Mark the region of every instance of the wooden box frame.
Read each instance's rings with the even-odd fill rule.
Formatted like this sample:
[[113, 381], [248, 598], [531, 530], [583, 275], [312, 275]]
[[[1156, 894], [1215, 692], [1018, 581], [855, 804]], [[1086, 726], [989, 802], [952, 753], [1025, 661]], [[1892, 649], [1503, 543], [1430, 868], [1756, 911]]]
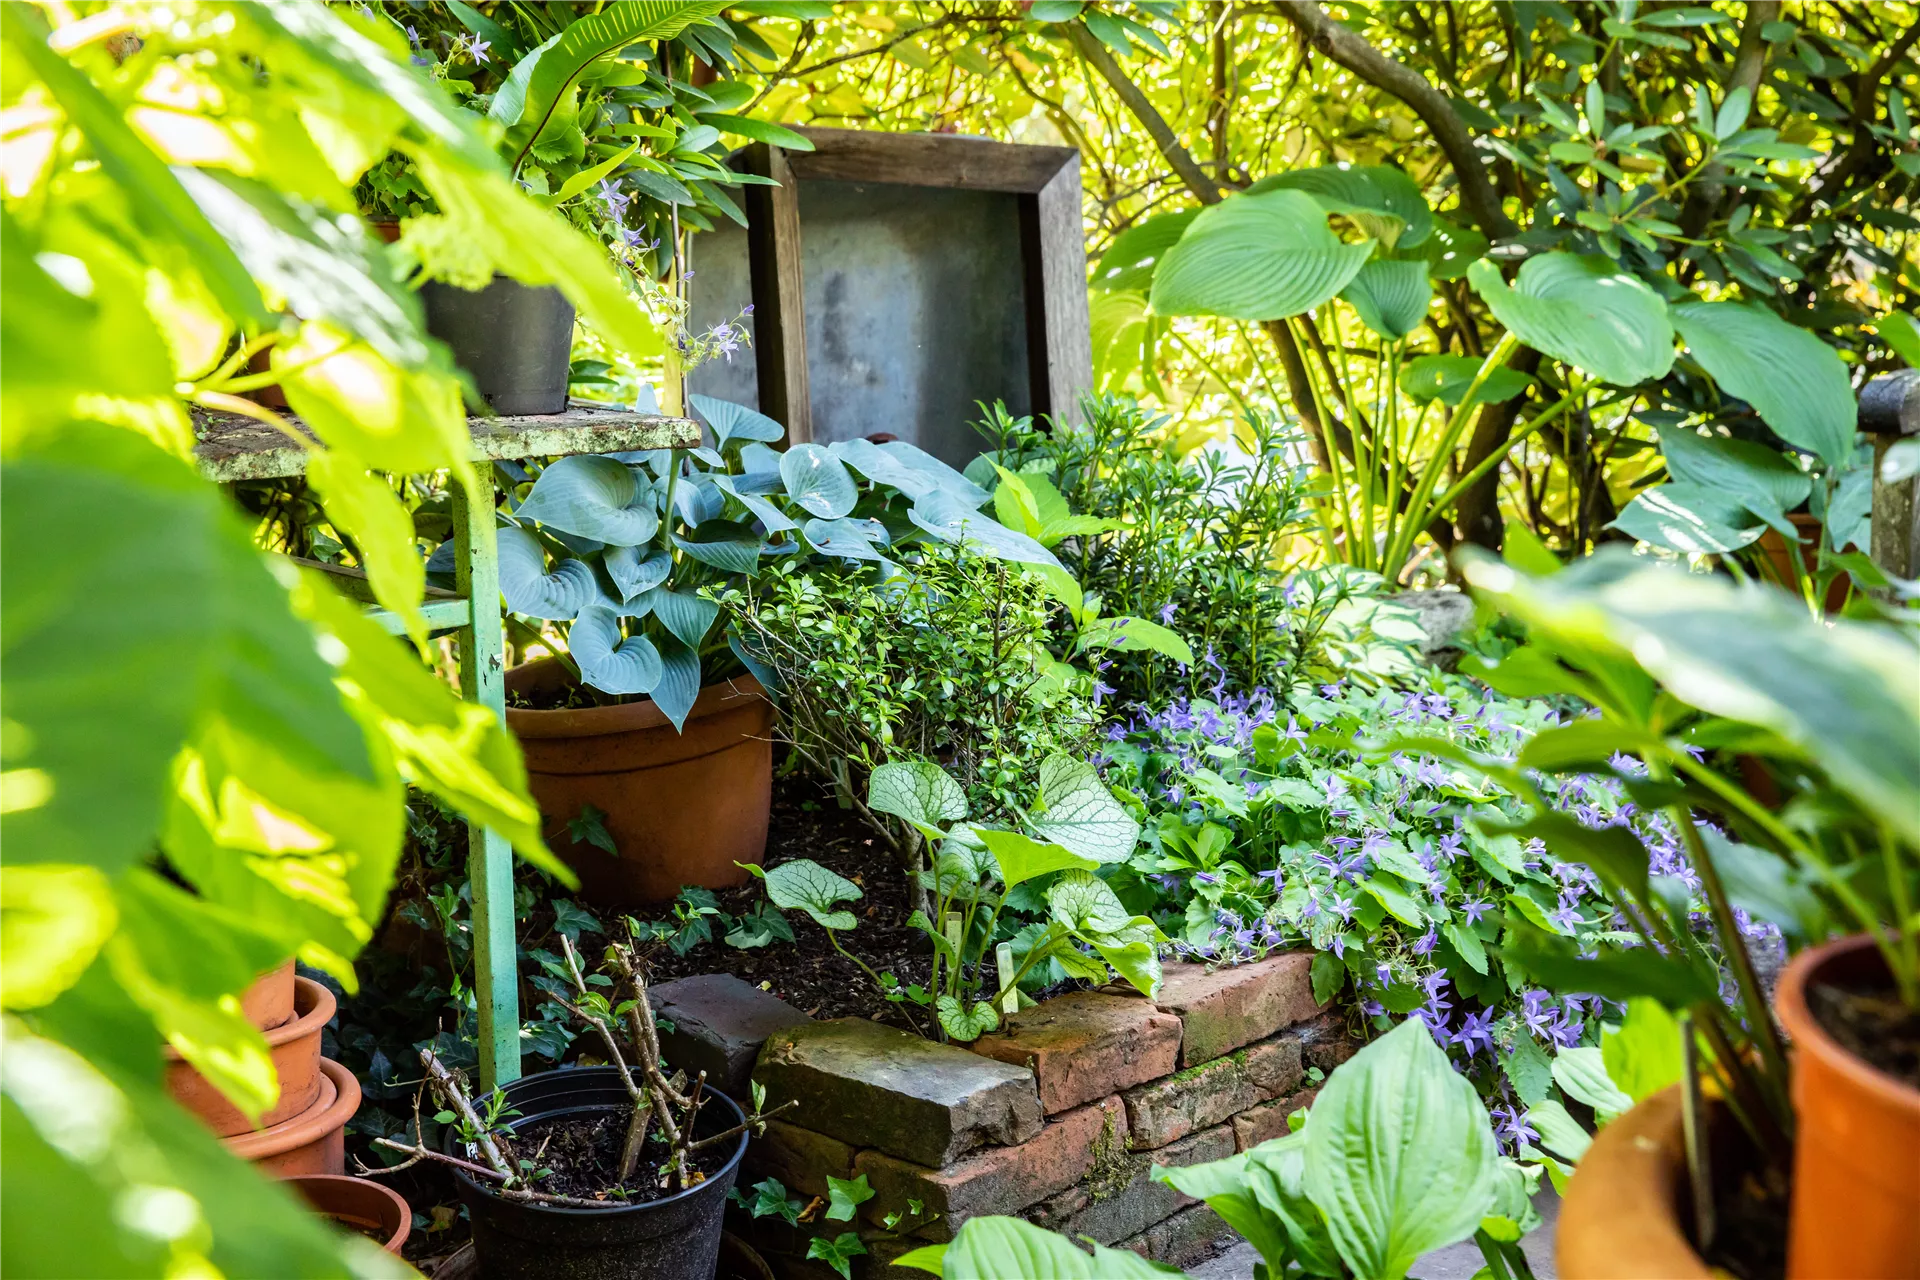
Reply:
[[746, 187], [747, 233], [759, 410], [786, 425], [790, 443], [813, 440], [801, 249], [799, 186], [810, 179], [881, 183], [1014, 194], [1017, 198], [1025, 295], [1032, 413], [1067, 420], [1077, 417], [1081, 396], [1093, 388], [1079, 153], [1075, 148], [1003, 143], [969, 136], [798, 128], [816, 149], [810, 153], [757, 143], [739, 154], [740, 167], [779, 184]]

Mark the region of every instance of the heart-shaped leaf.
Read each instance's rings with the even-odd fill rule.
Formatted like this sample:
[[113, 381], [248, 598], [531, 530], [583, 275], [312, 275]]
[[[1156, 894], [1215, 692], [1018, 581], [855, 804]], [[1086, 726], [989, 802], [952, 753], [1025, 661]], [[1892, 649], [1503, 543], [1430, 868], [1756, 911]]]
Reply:
[[807, 520], [803, 530], [806, 539], [819, 551], [849, 559], [882, 561], [886, 559], [875, 544], [886, 545], [890, 539], [886, 527], [877, 520], [845, 518], [829, 521], [816, 518]]
[[1363, 233], [1381, 241], [1390, 249], [1400, 245], [1409, 248], [1423, 244], [1434, 229], [1435, 219], [1418, 185], [1404, 172], [1388, 166], [1329, 165], [1296, 170], [1262, 179], [1247, 190], [1254, 194], [1272, 190], [1297, 190], [1310, 195], [1324, 210], [1351, 218]]
[[1736, 494], [1685, 481], [1674, 481], [1645, 490], [1630, 503], [1610, 525], [1643, 542], [1677, 552], [1699, 554], [1729, 552], [1750, 545], [1766, 531], [1764, 522], [1741, 505]]
[[1009, 888], [1054, 871], [1069, 870], [1089, 871], [1100, 864], [1075, 854], [1056, 843], [1042, 843], [1018, 832], [981, 828], [978, 834], [998, 865], [998, 873], [1002, 884]]
[[1784, 514], [1805, 502], [1811, 490], [1811, 477], [1773, 450], [1753, 442], [1701, 434], [1684, 428], [1669, 428], [1659, 431], [1660, 446], [1673, 479], [1719, 491], [1786, 534], [1794, 532]]
[[688, 528], [697, 528], [708, 521], [719, 519], [725, 512], [726, 496], [717, 485], [715, 477], [707, 473], [695, 473], [681, 477], [675, 486], [673, 495], [674, 507]]
[[1746, 400], [1782, 440], [1818, 456], [1834, 467], [1844, 467], [1852, 455], [1858, 413], [1847, 369], [1836, 350], [1809, 331], [1791, 324], [1761, 306], [1731, 302], [1692, 302], [1673, 308], [1673, 320], [1692, 357], [1711, 375], [1725, 393]]
[[[1443, 354], [1419, 357], [1407, 363], [1401, 372], [1400, 387], [1409, 396], [1422, 402], [1437, 399], [1450, 406], [1461, 403], [1484, 361], [1467, 356]], [[1474, 403], [1500, 403], [1524, 392], [1534, 382], [1532, 378], [1515, 370], [1503, 366], [1493, 369], [1474, 397]]]
[[515, 512], [516, 519], [533, 521], [551, 529], [615, 546], [639, 546], [645, 544], [659, 527], [652, 486], [639, 483], [628, 465], [605, 457], [582, 455], [560, 458], [548, 466], [537, 479], [528, 497]]
[[1153, 282], [1150, 303], [1159, 315], [1213, 315], [1250, 320], [1283, 319], [1322, 305], [1347, 285], [1372, 253], [1372, 240], [1353, 245], [1342, 244], [1327, 225], [1325, 212], [1314, 199], [1298, 191], [1276, 190], [1262, 194], [1234, 196], [1201, 212], [1161, 262]]
[[1369, 262], [1354, 276], [1340, 296], [1352, 306], [1370, 330], [1391, 342], [1402, 341], [1423, 321], [1432, 298], [1432, 288], [1424, 261], [1383, 259]]
[[660, 587], [646, 593], [652, 612], [670, 632], [688, 646], [697, 650], [705, 640], [719, 611], [719, 604], [695, 593]]
[[1140, 826], [1108, 789], [1091, 764], [1058, 753], [1043, 760], [1040, 769], [1040, 795], [1032, 811], [1029, 827], [1036, 839], [1061, 845], [1071, 852], [1100, 864], [1126, 860], [1138, 841]]
[[1424, 1252], [1470, 1237], [1495, 1200], [1498, 1152], [1486, 1110], [1470, 1082], [1455, 1071], [1423, 1021], [1410, 1019], [1361, 1050], [1329, 1077], [1315, 1104], [1306, 1133], [1305, 1186], [1310, 1199], [1322, 1209], [1335, 1246], [1354, 1274], [1398, 1280]]
[[550, 574], [546, 571], [546, 555], [532, 533], [514, 526], [498, 529], [497, 540], [501, 589], [509, 611], [532, 617], [551, 620], [570, 620], [599, 596], [599, 587], [591, 567], [581, 559], [562, 560]]
[[795, 522], [776, 506], [751, 488], [742, 488], [736, 477], [715, 474], [711, 479], [715, 487], [740, 501], [754, 517], [759, 519], [765, 532], [772, 535], [791, 530], [797, 527]]
[[939, 541], [966, 545], [991, 558], [1064, 570], [1055, 556], [1036, 540], [1007, 528], [991, 517], [965, 505], [943, 491], [937, 491], [918, 501], [908, 514], [913, 523]]
[[679, 731], [683, 729], [685, 720], [701, 690], [702, 669], [698, 652], [673, 637], [661, 636], [657, 644], [662, 664], [662, 674], [651, 695], [654, 702]]
[[838, 902], [862, 899], [864, 893], [859, 886], [812, 860], [796, 859], [782, 863], [763, 873], [769, 899], [777, 906], [785, 909], [806, 911], [823, 928], [842, 930], [853, 929], [858, 921], [850, 911], [835, 909]]
[[827, 519], [839, 519], [851, 511], [858, 497], [857, 487], [843, 464], [823, 447], [812, 443], [792, 445], [781, 458], [780, 473], [789, 497], [801, 507], [816, 516]]
[[764, 442], [776, 442], [784, 438], [785, 430], [778, 422], [758, 412], [735, 403], [701, 395], [691, 395], [688, 401], [713, 431], [716, 442], [722, 446], [733, 440]]
[[874, 769], [869, 780], [868, 809], [900, 818], [925, 831], [938, 831], [947, 824], [967, 818], [968, 806], [964, 789], [943, 768], [931, 762], [907, 761], [882, 764]]
[[618, 619], [610, 610], [597, 606], [590, 606], [580, 612], [568, 635], [569, 652], [579, 666], [582, 678], [588, 684], [607, 693], [622, 695], [641, 695], [653, 693], [663, 674], [662, 660], [654, 645], [643, 635], [623, 639]]
[[1054, 918], [1071, 932], [1082, 937], [1120, 935], [1128, 929], [1133, 919], [1108, 884], [1088, 871], [1068, 871], [1048, 889], [1048, 901]]
[[643, 554], [641, 548], [624, 546], [610, 546], [602, 553], [601, 561], [610, 579], [619, 591], [625, 603], [665, 582], [671, 573], [672, 561], [669, 552], [657, 547], [647, 548]]
[[758, 569], [762, 540], [755, 530], [736, 522], [713, 520], [705, 523], [693, 532], [692, 536], [674, 535], [673, 542], [689, 557], [729, 573], [752, 574]]
[[828, 450], [875, 483], [895, 488], [916, 502], [936, 492], [943, 492], [960, 503], [976, 509], [988, 500], [987, 491], [950, 466], [908, 442], [896, 440], [877, 445], [863, 438], [833, 443]]
[[941, 1025], [952, 1039], [963, 1043], [970, 1042], [986, 1032], [998, 1028], [999, 1018], [991, 1003], [976, 1000], [969, 1009], [958, 998], [949, 995], [939, 997], [936, 1002], [936, 1012]]
[[1586, 371], [1607, 382], [1627, 387], [1666, 375], [1674, 358], [1673, 331], [1665, 302], [1645, 284], [1602, 257], [1552, 252], [1526, 259], [1510, 289], [1493, 263], [1482, 258], [1469, 269], [1468, 278], [1500, 322], [1529, 347]]

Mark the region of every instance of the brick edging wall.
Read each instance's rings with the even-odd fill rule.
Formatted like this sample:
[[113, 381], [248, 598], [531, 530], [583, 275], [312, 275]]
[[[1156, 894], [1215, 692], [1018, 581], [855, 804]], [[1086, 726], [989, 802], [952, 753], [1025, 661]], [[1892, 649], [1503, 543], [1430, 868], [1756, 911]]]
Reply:
[[[662, 1009], [684, 1011], [666, 1050], [671, 1061], [698, 1059], [718, 1086], [745, 1095], [746, 1050], [757, 1050], [751, 1077], [766, 1087], [769, 1106], [797, 1102], [749, 1146], [739, 1186], [772, 1176], [816, 1206], [799, 1227], [731, 1211], [730, 1228], [757, 1246], [778, 1275], [826, 1279], [835, 1273], [804, 1255], [812, 1237], [858, 1230], [870, 1252], [855, 1262], [854, 1279], [916, 1275], [890, 1266], [892, 1258], [929, 1241], [947, 1240], [970, 1217], [1006, 1213], [1181, 1266], [1209, 1253], [1230, 1231], [1212, 1211], [1150, 1178], [1152, 1166], [1211, 1162], [1287, 1132], [1286, 1117], [1316, 1093], [1307, 1071], [1329, 1071], [1355, 1049], [1336, 1018], [1312, 1000], [1308, 953], [1294, 952], [1211, 972], [1199, 964], [1169, 964], [1157, 1000], [1118, 988], [1068, 994], [1036, 1004], [968, 1048], [942, 1045], [861, 1018], [814, 1022], [759, 989], [724, 974], [681, 980], [655, 989]], [[864, 1174], [876, 1193], [848, 1223], [824, 1220], [829, 1176], [849, 1180]]]

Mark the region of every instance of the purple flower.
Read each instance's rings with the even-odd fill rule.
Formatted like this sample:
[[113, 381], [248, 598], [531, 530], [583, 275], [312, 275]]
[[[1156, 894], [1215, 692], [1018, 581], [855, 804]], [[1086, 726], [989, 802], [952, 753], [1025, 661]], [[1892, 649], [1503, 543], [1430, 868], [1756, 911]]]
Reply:
[[1319, 693], [1324, 699], [1332, 700], [1340, 694], [1344, 681], [1338, 681], [1319, 686]]
[[1092, 703], [1096, 708], [1107, 697], [1117, 692], [1117, 688], [1096, 677], [1092, 692]]
[[1492, 909], [1491, 904], [1480, 901], [1469, 901], [1461, 905], [1461, 909], [1466, 917], [1466, 921], [1469, 926], [1476, 924], [1481, 917]]
[[1524, 1143], [1537, 1143], [1540, 1135], [1527, 1122], [1523, 1111], [1516, 1107], [1497, 1105], [1489, 1110], [1489, 1117], [1495, 1121], [1495, 1132], [1502, 1142], [1511, 1148], [1515, 1148]]
[[1162, 625], [1172, 625], [1176, 611], [1176, 605], [1170, 600], [1159, 609], [1159, 618]]
[[1382, 987], [1390, 985], [1392, 978], [1392, 971], [1391, 964], [1383, 961], [1376, 966], [1376, 974], [1377, 980]]
[[1331, 948], [1337, 957], [1344, 959], [1344, 951], [1346, 942], [1343, 934], [1336, 934], [1331, 941]]
[[1548, 919], [1558, 927], [1571, 932], [1580, 924], [1584, 922], [1573, 905], [1563, 901], [1561, 905], [1554, 911], [1548, 914]]
[[1386, 1011], [1379, 1001], [1369, 999], [1362, 1002], [1361, 1007], [1364, 1015], [1371, 1017], [1377, 1017], [1384, 1016]]
[[1329, 909], [1339, 916], [1344, 921], [1351, 920], [1354, 912], [1354, 899], [1343, 899], [1335, 896], [1328, 905]]
[[1286, 729], [1280, 732], [1279, 736], [1282, 741], [1292, 741], [1304, 745], [1307, 740], [1306, 731], [1299, 726], [1295, 717], [1290, 713]]
[[1415, 954], [1421, 956], [1427, 956], [1434, 950], [1437, 943], [1437, 931], [1430, 928], [1425, 935], [1412, 944], [1411, 950]]
[[1492, 1032], [1493, 1013], [1490, 1009], [1478, 1013], [1468, 1012], [1459, 1031], [1451, 1037], [1451, 1044], [1465, 1047], [1469, 1058], [1483, 1048], [1492, 1056], [1495, 1047]]
[[1216, 874], [1207, 872], [1197, 872], [1193, 878], [1201, 884], [1210, 885], [1219, 884], [1221, 877]]
[[1542, 1038], [1551, 1038], [1555, 1011], [1550, 1005], [1550, 996], [1546, 991], [1539, 989], [1530, 989], [1523, 992], [1522, 1018], [1529, 1031]]
[[1571, 1048], [1579, 1045], [1584, 1026], [1584, 1020], [1575, 1018], [1568, 1014], [1564, 1015], [1554, 1023], [1549, 1032], [1549, 1036], [1558, 1047]]

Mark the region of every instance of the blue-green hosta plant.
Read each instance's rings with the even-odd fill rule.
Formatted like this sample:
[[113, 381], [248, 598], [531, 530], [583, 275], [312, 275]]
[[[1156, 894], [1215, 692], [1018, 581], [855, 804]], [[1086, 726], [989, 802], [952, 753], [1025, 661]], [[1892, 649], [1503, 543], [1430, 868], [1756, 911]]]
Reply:
[[[1540, 1221], [1530, 1202], [1539, 1172], [1500, 1155], [1487, 1109], [1420, 1023], [1408, 1022], [1363, 1049], [1333, 1073], [1295, 1131], [1226, 1159], [1194, 1166], [1154, 1169], [1153, 1178], [1205, 1202], [1260, 1252], [1256, 1276], [1271, 1280], [1300, 1275], [1341, 1280], [1400, 1280], [1422, 1254], [1472, 1238], [1488, 1262], [1484, 1274], [1530, 1279], [1532, 1272], [1518, 1241]], [[967, 1221], [950, 1244], [929, 1246], [895, 1261], [953, 1280], [990, 1280], [1015, 1275], [1031, 1280], [1110, 1280], [1180, 1274], [1125, 1253], [1095, 1246], [1091, 1257], [1066, 1238], [1013, 1218], [990, 1217]]]
[[928, 986], [903, 989], [846, 951], [836, 935], [857, 925], [855, 915], [838, 904], [863, 896], [860, 887], [808, 859], [788, 861], [762, 873], [770, 900], [779, 908], [803, 911], [825, 930], [831, 943], [892, 995], [933, 1008], [942, 1037], [968, 1042], [998, 1026], [1000, 1015], [1030, 1002], [1023, 993], [1069, 977], [1102, 984], [1115, 973], [1149, 997], [1157, 991], [1161, 974], [1158, 950], [1166, 938], [1147, 917], [1129, 913], [1100, 873], [1127, 859], [1139, 836], [1139, 826], [1090, 765], [1062, 755], [1041, 762], [1038, 793], [1021, 809], [1020, 831], [969, 823], [966, 791], [938, 765], [924, 762], [891, 763], [874, 770], [866, 804], [912, 825], [927, 839], [932, 865], [921, 873], [932, 911], [915, 911], [909, 923], [926, 933], [935, 954]]

